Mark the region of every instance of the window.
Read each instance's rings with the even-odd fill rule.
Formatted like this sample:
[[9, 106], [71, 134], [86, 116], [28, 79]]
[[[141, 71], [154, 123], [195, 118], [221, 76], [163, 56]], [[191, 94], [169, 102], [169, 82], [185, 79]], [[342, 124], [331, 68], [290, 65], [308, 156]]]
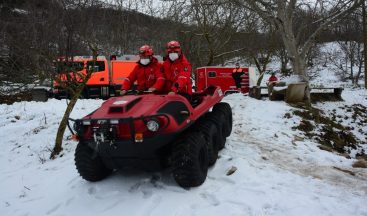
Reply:
[[212, 71], [209, 71], [208, 73], [208, 77], [213, 77], [211, 78], [216, 77], [216, 72]]
[[57, 73], [77, 72], [83, 70], [84, 66], [84, 63], [82, 62], [58, 62], [56, 66]]
[[88, 61], [87, 64], [87, 68], [88, 70], [92, 70], [92, 72], [97, 72], [104, 71], [105, 69], [105, 65], [104, 61], [98, 61], [94, 62], [92, 61]]

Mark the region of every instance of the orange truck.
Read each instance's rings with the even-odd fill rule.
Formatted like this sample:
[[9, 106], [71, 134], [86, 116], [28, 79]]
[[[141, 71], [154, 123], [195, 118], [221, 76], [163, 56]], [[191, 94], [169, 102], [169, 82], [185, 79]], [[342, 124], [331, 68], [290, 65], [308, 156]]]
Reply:
[[[67, 94], [59, 83], [67, 80], [66, 73], [70, 71], [86, 74], [87, 70], [92, 70], [92, 74], [85, 87], [82, 93], [82, 98], [107, 98], [111, 96], [115, 96], [116, 92], [120, 90], [123, 81], [132, 71], [136, 65], [140, 57], [136, 55], [125, 55], [121, 56], [111, 56], [109, 60], [103, 56], [98, 56], [96, 62], [93, 62], [92, 56], [76, 56], [71, 59], [66, 60], [62, 58], [58, 59], [56, 64], [57, 76], [53, 83], [52, 94], [55, 98], [68, 98]], [[162, 56], [155, 56], [161, 63], [162, 60]]]

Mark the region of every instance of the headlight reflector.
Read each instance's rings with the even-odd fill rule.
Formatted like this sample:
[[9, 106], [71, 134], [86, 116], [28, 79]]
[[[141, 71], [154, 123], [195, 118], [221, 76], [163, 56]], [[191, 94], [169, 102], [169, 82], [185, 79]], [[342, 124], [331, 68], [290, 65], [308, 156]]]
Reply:
[[83, 125], [91, 125], [91, 121], [89, 120], [83, 120]]
[[148, 129], [149, 130], [153, 132], [159, 131], [158, 130], [160, 126], [158, 120], [152, 119], [150, 120], [148, 120], [146, 124], [146, 125]]
[[110, 122], [110, 124], [119, 124], [119, 120], [117, 119], [111, 119]]

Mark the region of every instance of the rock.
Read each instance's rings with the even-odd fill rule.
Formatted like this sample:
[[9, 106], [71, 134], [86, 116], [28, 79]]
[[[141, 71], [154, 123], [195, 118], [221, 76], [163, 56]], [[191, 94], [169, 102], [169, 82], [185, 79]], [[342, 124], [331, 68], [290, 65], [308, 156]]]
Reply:
[[330, 147], [325, 145], [319, 145], [318, 147], [322, 150], [328, 151], [331, 152], [334, 150]]
[[363, 159], [359, 159], [359, 160], [355, 162], [352, 166], [352, 167], [357, 168], [367, 168], [367, 161]]
[[343, 153], [339, 155], [342, 156], [348, 159], [351, 159], [351, 156], [347, 153]]
[[304, 138], [302, 137], [298, 137], [300, 136], [295, 135], [293, 141], [304, 141]]
[[237, 167], [233, 166], [227, 171], [226, 175], [228, 175], [226, 176], [232, 175], [235, 171], [236, 173]]
[[344, 169], [337, 167], [334, 166], [333, 168], [340, 171], [348, 174], [353, 176], [357, 175], [355, 173], [349, 170]]

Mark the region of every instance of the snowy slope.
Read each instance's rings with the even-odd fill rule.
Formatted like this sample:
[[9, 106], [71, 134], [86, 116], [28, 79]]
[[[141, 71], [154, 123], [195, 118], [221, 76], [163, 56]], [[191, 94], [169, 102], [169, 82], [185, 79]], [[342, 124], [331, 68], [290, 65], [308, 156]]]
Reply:
[[[226, 148], [221, 151], [217, 163], [209, 170], [207, 179], [202, 186], [186, 190], [179, 187], [167, 171], [156, 173], [128, 172], [119, 172], [98, 183], [87, 182], [80, 177], [75, 169], [73, 156], [76, 143], [65, 139], [63, 156], [53, 160], [48, 160], [49, 150], [52, 146], [61, 114], [66, 106], [65, 100], [51, 100], [45, 103], [29, 102], [16, 103], [12, 105], [0, 105], [0, 135], [1, 139], [0, 160], [0, 215], [142, 215], [367, 215], [367, 169], [357, 169], [350, 167], [354, 160], [321, 150], [311, 141], [299, 139], [300, 134], [290, 128], [300, 123], [298, 117], [284, 120], [283, 116], [292, 109], [283, 102], [260, 101], [237, 94], [227, 96], [224, 100], [232, 105], [234, 119], [234, 127], [231, 135], [227, 140]], [[101, 104], [103, 100], [80, 100], [72, 114], [74, 118], [86, 115]], [[233, 166], [237, 167], [237, 172], [227, 177], [225, 172]], [[355, 171], [355, 177], [332, 167]], [[361, 100], [365, 95], [356, 95], [356, 100]]]

